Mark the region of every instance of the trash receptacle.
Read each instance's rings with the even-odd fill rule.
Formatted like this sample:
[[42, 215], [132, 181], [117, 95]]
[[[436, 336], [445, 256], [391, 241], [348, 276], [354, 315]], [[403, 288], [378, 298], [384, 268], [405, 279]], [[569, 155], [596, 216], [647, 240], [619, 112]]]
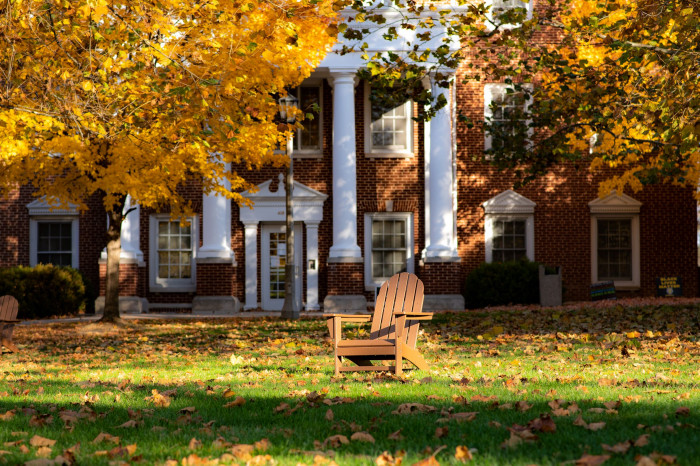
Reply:
[[555, 267], [555, 273], [547, 273], [545, 266], [539, 264], [539, 280], [540, 302], [541, 306], [558, 306], [562, 304], [562, 288], [561, 267]]

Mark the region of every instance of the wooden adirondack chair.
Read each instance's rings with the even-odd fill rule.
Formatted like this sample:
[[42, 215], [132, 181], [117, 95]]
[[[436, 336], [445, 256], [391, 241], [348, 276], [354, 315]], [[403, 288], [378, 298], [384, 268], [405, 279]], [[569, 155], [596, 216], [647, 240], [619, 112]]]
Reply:
[[[416, 343], [420, 321], [432, 319], [433, 313], [422, 313], [424, 284], [414, 275], [409, 273], [400, 273], [392, 277], [382, 285], [377, 298], [373, 315], [329, 314], [327, 322], [334, 347], [335, 376], [342, 371], [357, 371], [361, 370], [382, 371], [392, 371], [398, 375], [402, 374], [402, 360], [406, 359], [420, 369], [427, 370], [428, 364], [416, 348]], [[343, 322], [372, 322], [370, 339], [346, 340], [342, 338], [341, 327]], [[372, 365], [372, 360], [386, 360], [394, 359], [394, 365]], [[357, 366], [341, 366], [342, 357], [352, 360]]]
[[20, 321], [16, 319], [18, 312], [18, 301], [12, 296], [7, 295], [0, 297], [0, 321], [1, 343], [3, 345], [11, 352], [17, 352], [19, 351], [12, 341], [12, 337], [15, 324]]

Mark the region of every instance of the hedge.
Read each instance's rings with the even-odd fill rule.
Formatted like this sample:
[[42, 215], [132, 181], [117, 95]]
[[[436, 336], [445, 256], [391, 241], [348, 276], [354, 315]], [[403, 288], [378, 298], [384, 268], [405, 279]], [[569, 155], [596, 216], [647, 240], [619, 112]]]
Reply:
[[73, 314], [77, 313], [86, 303], [86, 283], [81, 272], [72, 268], [40, 264], [34, 267], [19, 266], [0, 270], [0, 296], [8, 294], [14, 296], [19, 302], [19, 319], [43, 318]]

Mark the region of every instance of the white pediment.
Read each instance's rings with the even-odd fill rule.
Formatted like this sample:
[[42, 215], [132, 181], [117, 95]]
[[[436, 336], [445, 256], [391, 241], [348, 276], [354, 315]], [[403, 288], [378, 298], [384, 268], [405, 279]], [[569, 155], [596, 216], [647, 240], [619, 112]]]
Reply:
[[[284, 176], [280, 173], [277, 191], [271, 191], [272, 180], [266, 181], [257, 186], [255, 192], [247, 191], [243, 192], [242, 196], [254, 202], [252, 208], [240, 206], [240, 218], [243, 223], [258, 222], [263, 221], [268, 222], [285, 221], [285, 205], [286, 191], [284, 183]], [[323, 204], [328, 196], [305, 185], [295, 181], [292, 200], [294, 220], [312, 223], [320, 222], [323, 217]]]
[[75, 216], [79, 215], [78, 209], [78, 205], [71, 203], [62, 206], [58, 201], [51, 203], [46, 200], [46, 196], [33, 201], [26, 206], [30, 216]]
[[595, 214], [606, 213], [626, 213], [639, 214], [642, 203], [625, 194], [618, 194], [614, 192], [604, 197], [596, 199], [588, 203], [591, 213]]
[[535, 209], [536, 203], [521, 195], [512, 190], [507, 190], [482, 203], [486, 214], [533, 214]]

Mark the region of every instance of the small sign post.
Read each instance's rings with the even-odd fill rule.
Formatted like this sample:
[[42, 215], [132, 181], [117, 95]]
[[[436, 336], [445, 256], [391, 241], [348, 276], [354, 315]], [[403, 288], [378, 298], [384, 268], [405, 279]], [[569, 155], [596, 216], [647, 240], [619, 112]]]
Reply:
[[673, 276], [669, 276], [667, 277], [659, 277], [656, 279], [657, 285], [657, 295], [667, 297], [678, 297], [682, 296], [682, 282], [681, 277]]

